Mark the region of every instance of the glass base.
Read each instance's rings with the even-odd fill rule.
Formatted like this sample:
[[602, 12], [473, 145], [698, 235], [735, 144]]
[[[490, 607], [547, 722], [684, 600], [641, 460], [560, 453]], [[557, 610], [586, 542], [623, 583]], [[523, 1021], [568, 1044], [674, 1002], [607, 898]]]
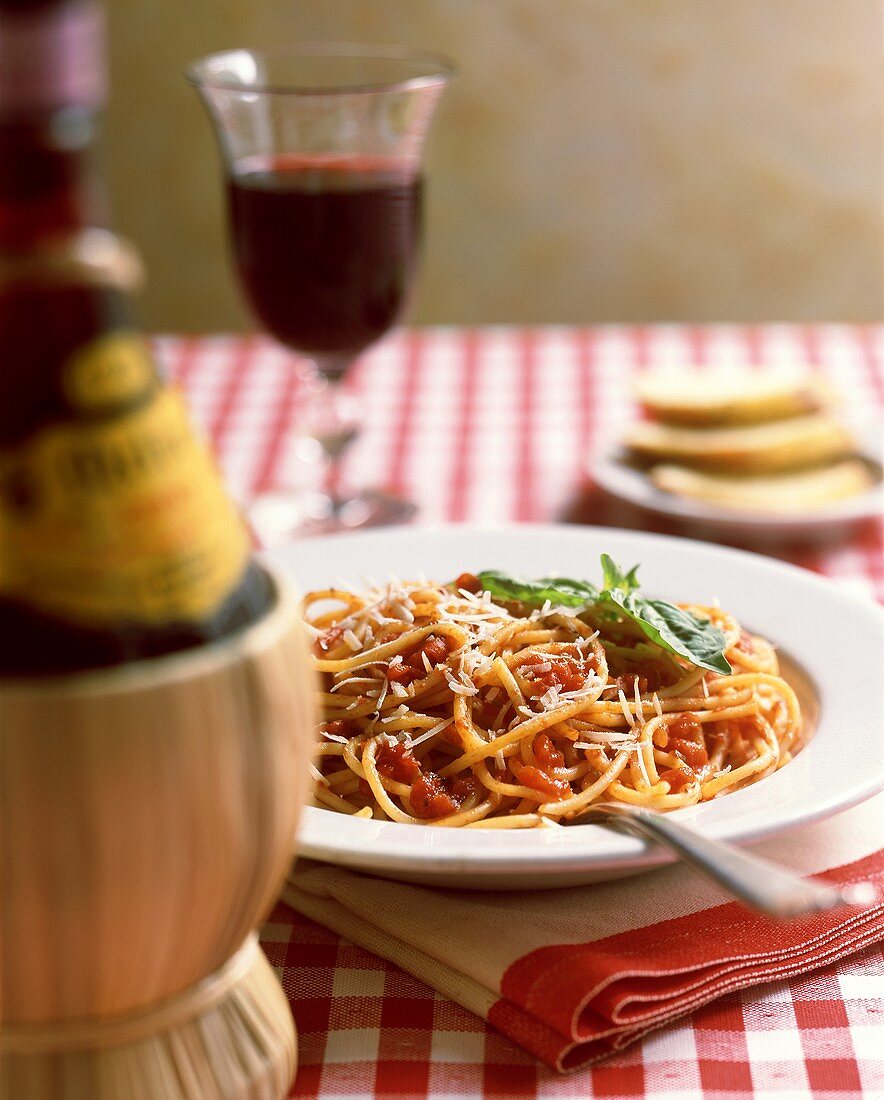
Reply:
[[364, 490], [354, 495], [343, 498], [335, 498], [318, 493], [308, 494], [279, 491], [261, 494], [253, 500], [248, 509], [249, 520], [263, 546], [273, 546], [297, 537], [346, 532], [372, 527], [394, 525], [409, 522], [418, 511], [414, 504], [394, 495], [375, 490]]

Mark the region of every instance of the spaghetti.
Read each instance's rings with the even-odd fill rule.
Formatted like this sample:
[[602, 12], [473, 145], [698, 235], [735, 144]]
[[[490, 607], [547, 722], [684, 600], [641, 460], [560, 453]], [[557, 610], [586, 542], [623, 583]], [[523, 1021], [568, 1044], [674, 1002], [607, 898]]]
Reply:
[[322, 682], [319, 697], [323, 719], [314, 778], [314, 803], [332, 811], [405, 823], [478, 828], [514, 828], [553, 824], [574, 816], [594, 801], [615, 800], [666, 811], [708, 800], [767, 776], [788, 761], [801, 744], [801, 715], [794, 691], [778, 674], [777, 658], [770, 643], [741, 629], [735, 618], [716, 607], [679, 605], [697, 621], [719, 627], [731, 675], [710, 671], [647, 639], [627, 617], [546, 603], [536, 608], [494, 597], [469, 573], [448, 584], [394, 581], [359, 592], [340, 587], [308, 593], [305, 616], [314, 639], [314, 664]]

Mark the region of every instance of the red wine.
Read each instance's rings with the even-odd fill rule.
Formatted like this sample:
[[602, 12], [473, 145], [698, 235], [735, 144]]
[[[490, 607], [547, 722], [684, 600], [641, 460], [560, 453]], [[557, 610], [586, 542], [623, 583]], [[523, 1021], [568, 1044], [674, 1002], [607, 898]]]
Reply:
[[320, 357], [348, 359], [384, 335], [396, 321], [404, 305], [415, 268], [422, 213], [422, 179], [381, 158], [324, 156], [290, 157], [240, 163], [228, 186], [234, 250], [240, 277], [255, 313], [269, 332], [289, 347]]

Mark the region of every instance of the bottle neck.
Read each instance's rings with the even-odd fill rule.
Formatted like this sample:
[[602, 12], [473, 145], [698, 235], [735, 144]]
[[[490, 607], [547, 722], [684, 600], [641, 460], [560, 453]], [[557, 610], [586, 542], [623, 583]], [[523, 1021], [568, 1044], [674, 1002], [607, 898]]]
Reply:
[[98, 118], [104, 99], [103, 12], [95, 0], [0, 0], [0, 253], [21, 254], [55, 247], [88, 227], [106, 225], [104, 195], [94, 168]]
[[0, 118], [0, 252], [25, 253], [56, 245], [87, 227], [106, 225], [106, 201], [94, 168], [96, 124], [95, 116], [73, 108], [51, 113], [50, 117]]

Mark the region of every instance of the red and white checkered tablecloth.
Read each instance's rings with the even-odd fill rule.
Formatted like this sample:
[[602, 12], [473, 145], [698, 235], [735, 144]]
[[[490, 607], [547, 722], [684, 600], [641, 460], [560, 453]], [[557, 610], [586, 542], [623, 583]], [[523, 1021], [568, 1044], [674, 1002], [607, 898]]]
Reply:
[[[560, 1079], [476, 1018], [395, 968], [279, 905], [264, 928], [263, 945], [290, 998], [300, 1037], [299, 1072], [291, 1096], [333, 1100], [345, 1097], [563, 1097], [674, 1100], [884, 1099], [884, 952], [878, 947], [808, 977], [732, 994], [600, 1066]], [[658, 364], [804, 363], [827, 376], [849, 407], [884, 420], [884, 327], [766, 326], [433, 329], [399, 333], [364, 356], [352, 380], [366, 411], [367, 430], [347, 457], [343, 478], [397, 490], [420, 503], [422, 521], [540, 521], [579, 515], [601, 524], [648, 525], [639, 515], [602, 497], [586, 479], [586, 456], [609, 424], [628, 410], [630, 375]], [[272, 483], [299, 390], [285, 352], [260, 338], [158, 337], [160, 356], [186, 389], [194, 414], [213, 440], [233, 492], [243, 500]], [[884, 599], [884, 523], [880, 520], [862, 526], [849, 543], [817, 548], [783, 545], [772, 552]]]

